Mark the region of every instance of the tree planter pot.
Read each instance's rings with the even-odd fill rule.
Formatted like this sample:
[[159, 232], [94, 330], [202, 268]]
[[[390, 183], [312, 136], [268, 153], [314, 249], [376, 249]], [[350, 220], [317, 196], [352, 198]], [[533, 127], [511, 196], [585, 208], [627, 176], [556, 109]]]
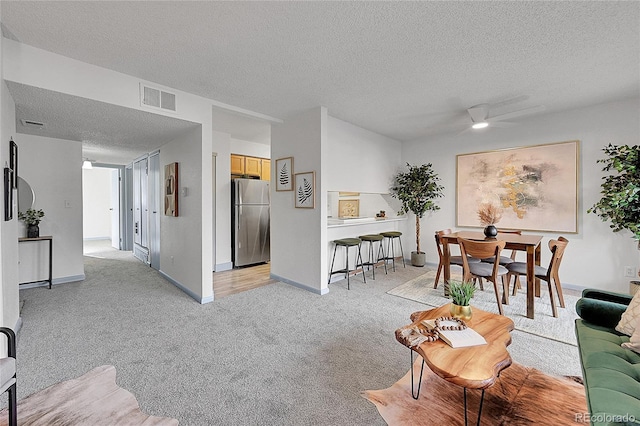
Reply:
[[413, 266], [422, 267], [426, 264], [426, 253], [424, 252], [418, 252], [414, 251], [412, 252], [411, 253], [411, 263]]

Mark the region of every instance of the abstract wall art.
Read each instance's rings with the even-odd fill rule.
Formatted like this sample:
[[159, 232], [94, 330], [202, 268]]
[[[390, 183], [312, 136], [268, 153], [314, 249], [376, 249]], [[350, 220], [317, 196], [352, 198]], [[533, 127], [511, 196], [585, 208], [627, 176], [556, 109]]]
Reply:
[[577, 233], [578, 185], [578, 163], [579, 141], [565, 142], [458, 155], [457, 159], [456, 226], [469, 227], [481, 226], [477, 213], [479, 205], [485, 203], [493, 204], [502, 208], [502, 217], [497, 228], [558, 232]]
[[166, 216], [171, 216], [178, 217], [178, 163], [175, 162], [165, 165], [164, 176], [164, 212]]

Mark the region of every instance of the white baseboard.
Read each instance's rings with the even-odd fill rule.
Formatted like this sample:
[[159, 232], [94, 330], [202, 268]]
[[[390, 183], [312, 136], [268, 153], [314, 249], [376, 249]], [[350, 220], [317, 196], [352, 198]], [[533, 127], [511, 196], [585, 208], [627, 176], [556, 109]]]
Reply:
[[[74, 282], [82, 281], [86, 278], [85, 274], [80, 274], [82, 275], [78, 275], [63, 277], [53, 278], [52, 282], [52, 286], [62, 284]], [[41, 287], [48, 287], [49, 283], [46, 279], [41, 281], [38, 281], [20, 285], [18, 289], [27, 289]]]
[[290, 280], [271, 273], [269, 278], [279, 281], [296, 287], [301, 289], [309, 291], [316, 294], [323, 295], [329, 292], [328, 288], [319, 289], [308, 286], [307, 285]]
[[213, 295], [205, 298], [203, 298], [198, 295], [191, 290], [162, 271], [160, 269], [159, 274], [172, 284], [177, 287], [188, 295], [201, 304], [205, 304], [208, 303], [213, 302], [214, 298]]

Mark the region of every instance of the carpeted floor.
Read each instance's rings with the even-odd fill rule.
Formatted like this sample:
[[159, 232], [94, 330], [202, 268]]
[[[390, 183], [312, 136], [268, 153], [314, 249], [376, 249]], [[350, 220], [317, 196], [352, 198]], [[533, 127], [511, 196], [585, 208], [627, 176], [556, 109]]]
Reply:
[[[82, 282], [21, 290], [23, 327], [18, 340], [18, 399], [58, 382], [77, 377], [100, 365], [114, 365], [118, 373], [117, 383], [136, 397], [144, 414], [178, 419], [181, 425], [246, 425], [267, 424], [292, 425], [385, 425], [375, 407], [359, 395], [364, 389], [385, 389], [405, 374], [409, 365], [409, 350], [395, 341], [394, 331], [410, 322], [410, 313], [425, 309], [425, 304], [389, 295], [388, 291], [424, 273], [425, 269], [408, 266], [386, 275], [379, 269], [375, 280], [354, 278], [348, 292], [345, 280], [332, 283], [328, 295], [320, 296], [280, 282], [200, 305], [165, 280], [154, 270], [134, 259], [130, 253], [96, 252], [85, 258], [86, 279]], [[580, 375], [577, 348], [515, 330], [509, 351], [516, 362], [554, 374]]]
[[[503, 305], [504, 314], [513, 320], [516, 329], [542, 337], [570, 344], [577, 345], [574, 329], [574, 323], [578, 316], [575, 310], [575, 305], [579, 297], [570, 295], [564, 295], [565, 303], [565, 308], [559, 307], [558, 300], [555, 296], [558, 313], [558, 317], [553, 317], [548, 289], [543, 281], [541, 287], [541, 297], [535, 299], [534, 310], [534, 319], [526, 318], [526, 287], [518, 291], [517, 296], [510, 296], [508, 305]], [[433, 288], [435, 271], [431, 270], [387, 292], [392, 295], [416, 301], [430, 306], [437, 307], [450, 302], [449, 298], [444, 297], [443, 292], [444, 287], [442, 277], [437, 289]], [[490, 312], [499, 313], [492, 283], [485, 283], [483, 291], [478, 289], [471, 301], [471, 305]], [[452, 274], [452, 278], [460, 280], [461, 276]], [[499, 286], [500, 294], [502, 294], [502, 290]]]

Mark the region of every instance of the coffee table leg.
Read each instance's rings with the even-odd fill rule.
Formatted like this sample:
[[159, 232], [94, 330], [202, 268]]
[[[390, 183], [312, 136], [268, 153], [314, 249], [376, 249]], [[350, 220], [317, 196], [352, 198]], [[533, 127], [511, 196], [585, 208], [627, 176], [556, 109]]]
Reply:
[[419, 396], [421, 385], [423, 373], [424, 365], [424, 360], [423, 358], [420, 372], [420, 376], [417, 388], [417, 393], [414, 389], [414, 371], [413, 350], [410, 350], [411, 364], [411, 390], [413, 399], [417, 400]]
[[[483, 389], [481, 395], [480, 403], [479, 408], [476, 426], [480, 426], [481, 414], [482, 414], [483, 402], [485, 393], [485, 389]], [[463, 388], [464, 390], [464, 422], [465, 426], [467, 426], [467, 392], [467, 388]]]

